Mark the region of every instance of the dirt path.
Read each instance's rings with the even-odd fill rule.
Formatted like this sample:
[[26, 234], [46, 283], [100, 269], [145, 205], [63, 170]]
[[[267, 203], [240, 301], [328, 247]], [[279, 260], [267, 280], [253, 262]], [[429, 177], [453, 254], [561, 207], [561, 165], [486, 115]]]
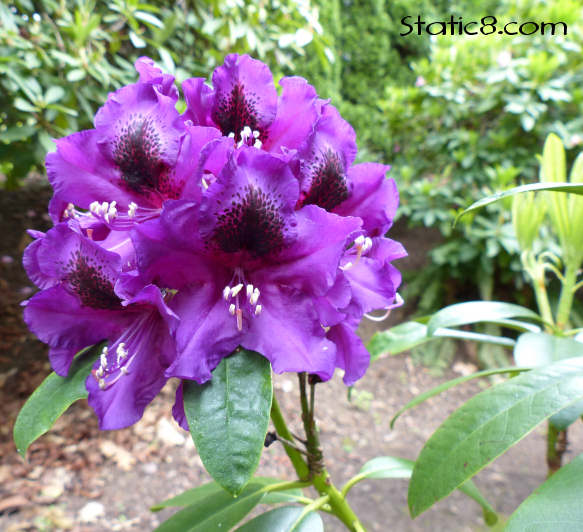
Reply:
[[[43, 217], [47, 191], [28, 189], [13, 195], [4, 193], [0, 203], [0, 411], [4, 422], [0, 427], [0, 529], [6, 532], [64, 530], [83, 532], [126, 530], [149, 531], [171, 514], [170, 510], [154, 515], [147, 510], [154, 503], [209, 479], [188, 435], [175, 426], [170, 413], [175, 383], [169, 383], [136, 426], [117, 432], [99, 432], [94, 416], [84, 402], [78, 403], [65, 414], [50, 433], [31, 446], [26, 463], [16, 454], [11, 438], [12, 425], [21, 405], [49, 371], [45, 347], [33, 338], [22, 325], [19, 302], [30, 295], [31, 287], [20, 267], [20, 253], [28, 241], [23, 229], [49, 223]], [[393, 414], [413, 396], [463, 372], [476, 369], [461, 359], [440, 378], [433, 377], [427, 369], [413, 366], [409, 357], [400, 356], [378, 360], [353, 392], [353, 402], [347, 400], [346, 389], [339, 378], [317, 387], [317, 413], [326, 462], [336, 483], [341, 484], [358, 471], [365, 461], [382, 454], [414, 459], [427, 438], [454, 409], [488, 384], [474, 381], [435, 398], [402, 417], [391, 431], [388, 424]], [[479, 530], [483, 525], [479, 506], [458, 492], [412, 522], [406, 504], [407, 482], [402, 480], [372, 480], [355, 486], [348, 498], [370, 531], [436, 531]], [[477, 484], [498, 510], [508, 515], [545, 478], [543, 429], [539, 427], [518, 445], [477, 476]], [[276, 376], [275, 385], [285, 414], [296, 431], [301, 433], [295, 375]], [[279, 443], [264, 451], [257, 474], [292, 479], [294, 473]], [[568, 459], [583, 450], [583, 430], [580, 423], [571, 429]], [[407, 263], [420, 263], [427, 242], [410, 241], [406, 245], [417, 252]], [[326, 529], [333, 532], [344, 530], [336, 520], [326, 518]], [[390, 318], [396, 323], [402, 314]]]

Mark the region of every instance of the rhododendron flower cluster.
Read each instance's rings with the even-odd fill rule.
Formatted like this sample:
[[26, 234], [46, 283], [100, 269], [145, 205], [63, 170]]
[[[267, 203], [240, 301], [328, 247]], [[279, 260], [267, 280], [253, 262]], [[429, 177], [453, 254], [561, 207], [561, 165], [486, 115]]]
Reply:
[[[384, 237], [392, 222], [399, 199], [395, 183], [386, 176], [389, 166], [372, 163], [354, 164], [357, 149], [354, 131], [329, 101], [319, 98], [313, 87], [300, 77], [281, 78], [279, 94], [268, 66], [247, 56], [231, 55], [213, 72], [211, 85], [203, 79], [188, 79], [181, 85], [187, 107], [181, 115], [177, 109], [179, 93], [172, 76], [162, 72], [146, 57], [136, 61], [139, 81], [113, 92], [95, 117], [95, 128], [56, 140], [56, 151], [47, 155], [46, 168], [55, 193], [48, 209], [55, 225], [46, 234], [30, 231], [35, 240], [25, 251], [24, 264], [30, 277], [41, 290], [26, 303], [24, 318], [31, 330], [49, 345], [52, 368], [65, 376], [78, 350], [104, 341], [104, 346], [87, 380], [89, 400], [105, 430], [132, 425], [170, 377], [205, 383], [221, 360], [240, 347], [265, 355], [276, 372], [309, 372], [327, 381], [339, 367], [348, 386], [364, 375], [370, 357], [355, 331], [362, 316], [376, 309], [390, 309], [398, 303], [399, 272], [390, 262], [406, 254], [401, 244]], [[181, 390], [179, 386], [173, 415], [185, 426]]]

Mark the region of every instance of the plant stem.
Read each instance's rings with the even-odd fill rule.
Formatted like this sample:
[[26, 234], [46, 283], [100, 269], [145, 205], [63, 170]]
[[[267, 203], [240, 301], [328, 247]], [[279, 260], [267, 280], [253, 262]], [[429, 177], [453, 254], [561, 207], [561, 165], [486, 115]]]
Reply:
[[[321, 496], [327, 496], [332, 513], [342, 521], [351, 532], [366, 532], [364, 527], [340, 491], [335, 487], [323, 462], [323, 457], [320, 445], [318, 432], [315, 421], [312, 400], [312, 408], [310, 408], [306, 391], [306, 373], [299, 373], [300, 397], [303, 421], [307, 439], [306, 447], [309, 454], [308, 464], [313, 484]], [[311, 396], [314, 393], [312, 389]]]
[[[273, 396], [271, 412], [271, 418], [278, 435], [287, 440], [291, 441], [293, 440], [293, 436], [289, 430], [284, 419], [276, 397], [274, 392]], [[309, 468], [299, 452], [290, 446], [284, 445], [284, 449], [290, 460], [300, 480], [304, 481], [308, 479], [310, 474]]]
[[566, 266], [558, 307], [556, 324], [559, 329], [563, 330], [567, 328], [574, 296], [574, 286], [575, 288], [578, 269], [578, 262], [571, 261], [566, 264]]
[[562, 457], [566, 450], [567, 446], [567, 430], [560, 430], [553, 426], [549, 420], [548, 424], [547, 435], [547, 458], [548, 474], [549, 476], [556, 472], [562, 466]]
[[538, 262], [530, 252], [525, 253], [527, 254], [523, 254], [522, 259], [523, 266], [530, 276], [532, 281], [532, 284], [540, 314], [545, 323], [545, 330], [550, 333], [550, 326], [554, 326], [554, 321], [548, 298], [545, 281], [545, 270], [544, 265]]

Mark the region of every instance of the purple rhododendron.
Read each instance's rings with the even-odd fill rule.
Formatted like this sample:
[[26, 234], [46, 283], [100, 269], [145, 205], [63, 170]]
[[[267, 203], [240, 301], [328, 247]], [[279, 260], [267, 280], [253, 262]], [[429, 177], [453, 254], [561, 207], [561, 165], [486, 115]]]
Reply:
[[[386, 177], [390, 167], [373, 163], [354, 164], [357, 151], [355, 130], [302, 77], [282, 77], [279, 94], [268, 66], [250, 57], [232, 54], [212, 74], [212, 86], [200, 78], [186, 80], [182, 86], [187, 108], [181, 116], [176, 109], [179, 95], [172, 76], [164, 73], [145, 57], [136, 62], [139, 80], [112, 93], [95, 118], [95, 127], [56, 141], [57, 150], [47, 156], [46, 167], [54, 193], [49, 210], [55, 225], [47, 234], [30, 231], [35, 240], [24, 253], [25, 270], [41, 290], [26, 303], [24, 314], [28, 327], [47, 343], [54, 371], [65, 376], [77, 351], [102, 341], [106, 343], [87, 380], [90, 402], [105, 430], [134, 424], [169, 377], [205, 383], [218, 363], [240, 346], [266, 356], [275, 372], [310, 372], [327, 381], [339, 367], [348, 386], [363, 376], [369, 364], [369, 355], [356, 332], [360, 319], [372, 311], [397, 306], [400, 274], [391, 262], [406, 255], [402, 245], [385, 237], [395, 215], [399, 197], [394, 181]], [[173, 414], [186, 427], [180, 385]]]

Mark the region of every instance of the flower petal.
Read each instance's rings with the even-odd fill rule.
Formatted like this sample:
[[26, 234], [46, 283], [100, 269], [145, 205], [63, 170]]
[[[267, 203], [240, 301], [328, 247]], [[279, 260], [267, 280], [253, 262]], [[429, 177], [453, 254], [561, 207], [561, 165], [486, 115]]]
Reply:
[[356, 333], [356, 325], [348, 323], [341, 323], [329, 329], [327, 336], [336, 346], [336, 366], [345, 371], [343, 379], [345, 385], [351, 386], [364, 375], [370, 363], [370, 355], [362, 341]]

